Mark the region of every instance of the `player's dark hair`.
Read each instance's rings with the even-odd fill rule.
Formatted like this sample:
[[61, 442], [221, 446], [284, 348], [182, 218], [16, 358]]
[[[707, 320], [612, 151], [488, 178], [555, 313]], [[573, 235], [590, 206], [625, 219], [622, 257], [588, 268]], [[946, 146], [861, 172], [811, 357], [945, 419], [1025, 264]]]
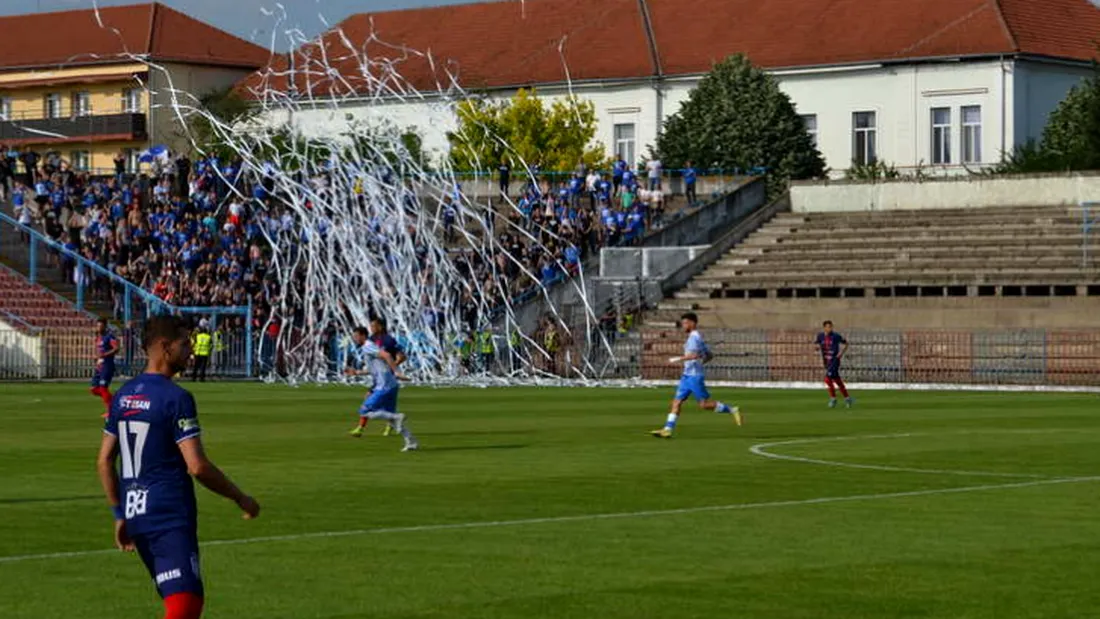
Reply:
[[822, 324], [822, 326], [833, 326], [833, 322], [830, 320], [825, 320]]
[[369, 337], [369, 331], [366, 327], [359, 326], [354, 329], [353, 332], [358, 335], [365, 337]]
[[681, 315], [681, 320], [689, 320], [693, 322], [698, 323], [698, 317], [696, 313], [692, 312], [687, 312]]
[[97, 320], [98, 324], [105, 326], [107, 326], [109, 322], [107, 318], [102, 317]]
[[371, 322], [375, 323], [383, 330], [385, 330], [387, 325], [385, 319], [377, 315], [371, 318]]
[[187, 324], [181, 317], [169, 315], [158, 315], [150, 318], [145, 322], [142, 340], [144, 350], [148, 351], [154, 343], [163, 340], [174, 341], [187, 338], [190, 333]]

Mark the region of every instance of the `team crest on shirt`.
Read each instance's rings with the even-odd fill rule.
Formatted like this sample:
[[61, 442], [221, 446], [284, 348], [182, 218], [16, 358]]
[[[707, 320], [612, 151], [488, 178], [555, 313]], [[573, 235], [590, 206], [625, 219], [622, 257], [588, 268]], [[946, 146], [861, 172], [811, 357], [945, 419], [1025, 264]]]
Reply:
[[195, 418], [185, 418], [178, 421], [179, 430], [184, 432], [200, 428], [199, 427], [198, 420]]

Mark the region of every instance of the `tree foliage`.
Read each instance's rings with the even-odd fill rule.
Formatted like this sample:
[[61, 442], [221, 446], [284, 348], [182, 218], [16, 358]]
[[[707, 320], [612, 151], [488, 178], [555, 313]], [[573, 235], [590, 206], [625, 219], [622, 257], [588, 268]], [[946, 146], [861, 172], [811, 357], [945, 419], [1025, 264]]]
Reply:
[[594, 140], [597, 128], [595, 108], [592, 103], [572, 96], [555, 100], [548, 105], [534, 92], [521, 89], [512, 99], [498, 102], [477, 98], [462, 100], [457, 107], [458, 130], [448, 134], [452, 162], [458, 170], [490, 170], [504, 159], [514, 166], [535, 165], [546, 171], [565, 171], [574, 169], [580, 161], [592, 167], [606, 164], [605, 146]]
[[[224, 159], [232, 157], [235, 151], [224, 139], [226, 132], [223, 127], [234, 127], [250, 120], [258, 114], [259, 110], [242, 96], [236, 89], [230, 87], [209, 92], [199, 97], [195, 110], [189, 112], [185, 118], [187, 126], [181, 137], [189, 137], [193, 144], [209, 154], [216, 155]], [[214, 124], [220, 124], [223, 128], [219, 129]], [[204, 110], [206, 114], [201, 113], [197, 110]]]
[[1100, 170], [1100, 72], [1072, 87], [1065, 98], [1051, 114], [1039, 142], [1030, 142], [1016, 147], [994, 171], [1001, 173], [1032, 173], [1077, 170]]
[[780, 186], [790, 179], [816, 178], [825, 175], [825, 164], [789, 97], [781, 91], [775, 78], [756, 68], [742, 55], [734, 55], [715, 65], [692, 91], [680, 110], [667, 119], [657, 144], [657, 151], [665, 165], [679, 167], [689, 160], [698, 166], [732, 169], [767, 168], [769, 176], [779, 181]]

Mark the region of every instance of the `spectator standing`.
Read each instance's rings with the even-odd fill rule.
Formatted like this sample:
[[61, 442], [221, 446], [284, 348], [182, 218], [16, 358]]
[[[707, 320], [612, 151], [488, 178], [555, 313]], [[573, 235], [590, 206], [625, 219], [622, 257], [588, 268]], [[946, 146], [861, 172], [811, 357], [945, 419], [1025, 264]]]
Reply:
[[20, 161], [23, 163], [25, 172], [25, 184], [30, 186], [35, 184], [37, 168], [40, 157], [36, 152], [32, 150], [30, 146], [26, 146], [24, 151], [20, 156]]
[[624, 176], [628, 168], [626, 163], [620, 155], [619, 155], [613, 165], [612, 175], [613, 195], [618, 195], [620, 191], [623, 182]]
[[508, 199], [511, 180], [511, 168], [507, 160], [502, 159], [498, 168], [499, 180], [499, 186], [501, 194]]
[[689, 207], [694, 206], [697, 201], [696, 186], [698, 172], [693, 165], [692, 161], [688, 159], [683, 170], [683, 178], [685, 189], [685, 198]]
[[648, 173], [648, 188], [651, 192], [662, 188], [662, 163], [658, 158], [654, 157], [647, 162], [646, 166]]
[[120, 150], [113, 159], [116, 183], [122, 185], [125, 181], [124, 177], [126, 170], [126, 155]]

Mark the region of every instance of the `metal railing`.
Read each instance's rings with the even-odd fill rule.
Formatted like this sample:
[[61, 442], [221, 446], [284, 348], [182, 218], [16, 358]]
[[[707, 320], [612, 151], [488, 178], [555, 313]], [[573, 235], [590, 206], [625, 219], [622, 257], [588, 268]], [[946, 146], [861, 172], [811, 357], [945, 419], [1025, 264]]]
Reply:
[[[239, 346], [243, 359], [231, 365], [249, 378], [254, 375], [253, 358], [254, 344], [251, 306], [197, 307], [176, 306], [78, 254], [31, 228], [21, 224], [4, 213], [0, 213], [0, 257], [4, 257], [26, 276], [31, 283], [37, 283], [46, 275], [52, 275], [54, 281], [67, 285], [71, 282], [76, 309], [83, 311], [89, 298], [110, 304], [112, 317], [128, 328], [139, 332], [141, 325], [147, 317], [158, 314], [186, 315], [210, 320], [210, 330], [217, 331], [227, 317], [241, 317], [244, 323]], [[68, 363], [70, 355], [59, 361], [62, 366]], [[130, 357], [139, 357], [139, 345]], [[56, 330], [48, 329], [47, 337], [53, 337]], [[43, 273], [47, 269], [53, 269], [53, 273]], [[90, 339], [89, 333], [82, 336]], [[72, 347], [64, 347], [65, 352]]]
[[96, 114], [4, 120], [0, 120], [0, 143], [9, 142], [47, 142], [63, 139], [98, 136], [123, 136], [127, 139], [144, 139], [147, 134], [146, 114], [141, 113]]
[[[842, 363], [842, 376], [853, 381], [883, 383], [939, 383], [948, 384], [1100, 386], [1100, 331], [1041, 330], [932, 330], [912, 331], [890, 330], [854, 330], [844, 334], [851, 346]], [[818, 381], [824, 377], [822, 359], [813, 346], [815, 331], [709, 329], [704, 331], [715, 358], [707, 367], [707, 378], [714, 380], [784, 382], [789, 381]], [[683, 333], [649, 330], [638, 340], [637, 366], [621, 364], [623, 373], [649, 379], [678, 379], [681, 368], [668, 365], [667, 359], [683, 351]]]
[[[96, 358], [95, 335], [87, 329], [52, 328], [31, 330], [13, 329], [0, 326], [0, 380], [92, 379]], [[256, 375], [251, 351], [258, 342], [250, 342], [251, 335], [244, 331], [217, 332], [207, 375], [209, 379], [228, 378], [248, 378]], [[118, 334], [120, 349], [116, 357], [117, 381], [142, 372], [146, 362], [137, 327], [126, 327]], [[191, 374], [191, 367], [184, 371], [188, 378]]]

